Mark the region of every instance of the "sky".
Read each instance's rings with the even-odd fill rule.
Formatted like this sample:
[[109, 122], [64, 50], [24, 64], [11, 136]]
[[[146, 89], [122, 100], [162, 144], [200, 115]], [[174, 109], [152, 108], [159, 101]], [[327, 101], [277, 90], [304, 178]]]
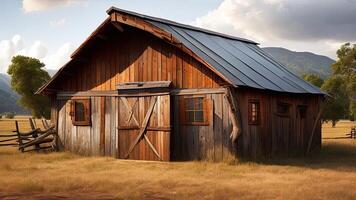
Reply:
[[125, 0], [18, 0], [1, 0], [0, 5], [0, 73], [5, 73], [14, 55], [23, 55], [35, 57], [43, 61], [48, 69], [58, 69], [70, 59], [70, 55], [107, 16], [106, 11], [109, 7], [114, 6], [124, 9], [167, 19], [253, 40], [259, 43], [261, 47], [271, 46], [282, 47], [295, 51], [307, 51], [336, 58], [336, 50], [345, 42], [356, 43], [356, 0], [231, 0]]

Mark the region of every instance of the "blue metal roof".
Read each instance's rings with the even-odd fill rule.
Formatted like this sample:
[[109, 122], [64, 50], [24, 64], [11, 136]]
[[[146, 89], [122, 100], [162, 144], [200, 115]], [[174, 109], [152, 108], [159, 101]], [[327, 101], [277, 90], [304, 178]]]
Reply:
[[285, 68], [286, 67], [276, 61], [262, 49], [258, 47], [256, 42], [249, 40], [215, 32], [167, 20], [140, 14], [112, 7], [107, 11], [109, 14], [114, 11], [124, 13], [138, 17], [169, 33], [193, 52], [212, 66], [228, 80], [236, 86], [244, 86], [281, 92], [298, 93], [325, 94], [320, 89], [305, 81]]

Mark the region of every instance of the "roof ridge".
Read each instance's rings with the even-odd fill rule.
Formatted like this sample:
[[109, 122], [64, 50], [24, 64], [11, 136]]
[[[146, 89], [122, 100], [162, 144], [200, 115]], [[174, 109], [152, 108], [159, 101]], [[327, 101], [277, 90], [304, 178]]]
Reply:
[[162, 18], [155, 17], [138, 13], [136, 12], [126, 10], [118, 8], [114, 6], [111, 6], [107, 11], [108, 14], [110, 14], [115, 11], [120, 12], [139, 17], [143, 19], [146, 19], [158, 22], [188, 29], [206, 33], [212, 35], [223, 37], [234, 40], [239, 40], [237, 41], [245, 42], [253, 44], [258, 44], [258, 43], [251, 40], [234, 36], [233, 36], [218, 32], [190, 25], [181, 23], [166, 19]]

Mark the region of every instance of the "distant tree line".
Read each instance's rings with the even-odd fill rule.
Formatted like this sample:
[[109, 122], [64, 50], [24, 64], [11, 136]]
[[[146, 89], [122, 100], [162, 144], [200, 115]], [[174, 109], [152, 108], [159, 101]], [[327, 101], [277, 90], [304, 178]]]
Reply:
[[331, 96], [327, 98], [325, 103], [323, 111], [322, 116], [323, 121], [332, 121], [333, 128], [340, 119], [346, 119], [355, 120], [356, 114], [356, 44], [351, 45], [350, 43], [345, 43], [337, 52], [337, 61], [331, 66], [332, 70], [332, 75], [325, 80], [321, 79], [318, 75], [312, 74], [306, 74], [301, 77], [305, 80], [320, 88]]
[[4, 118], [13, 119], [16, 115], [16, 113], [12, 112], [5, 112], [0, 114], [0, 119]]

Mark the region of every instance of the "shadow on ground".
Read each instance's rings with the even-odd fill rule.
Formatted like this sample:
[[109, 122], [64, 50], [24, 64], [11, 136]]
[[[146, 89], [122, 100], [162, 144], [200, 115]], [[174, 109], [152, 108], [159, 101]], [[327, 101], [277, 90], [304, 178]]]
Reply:
[[329, 169], [343, 171], [356, 171], [356, 145], [352, 144], [348, 141], [349, 144], [341, 143], [324, 143], [320, 151], [314, 152], [307, 156], [301, 156], [290, 158], [276, 158], [269, 160], [259, 162], [260, 164], [273, 165], [286, 165], [302, 167], [314, 169]]

